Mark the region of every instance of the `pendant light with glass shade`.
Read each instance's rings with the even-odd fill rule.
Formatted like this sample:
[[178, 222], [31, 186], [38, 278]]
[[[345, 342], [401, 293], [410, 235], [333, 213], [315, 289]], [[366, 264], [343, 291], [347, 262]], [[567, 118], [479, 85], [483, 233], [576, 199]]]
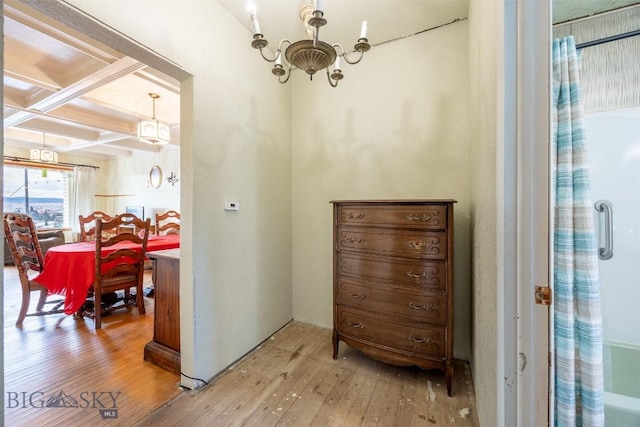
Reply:
[[37, 161], [45, 163], [58, 163], [58, 153], [48, 149], [45, 142], [45, 133], [43, 132], [42, 148], [35, 148], [30, 150], [30, 155], [29, 159], [33, 161]]
[[158, 121], [155, 116], [155, 102], [160, 96], [154, 93], [149, 93], [149, 95], [152, 99], [153, 105], [153, 112], [151, 120], [140, 120], [138, 126], [138, 141], [154, 145], [165, 145], [170, 143], [170, 127]]

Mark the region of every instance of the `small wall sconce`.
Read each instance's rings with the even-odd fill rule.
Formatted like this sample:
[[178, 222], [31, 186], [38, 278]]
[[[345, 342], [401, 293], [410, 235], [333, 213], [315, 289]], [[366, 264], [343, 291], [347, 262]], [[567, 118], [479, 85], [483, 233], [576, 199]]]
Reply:
[[176, 174], [172, 171], [171, 171], [167, 177], [167, 182], [174, 186], [179, 180]]

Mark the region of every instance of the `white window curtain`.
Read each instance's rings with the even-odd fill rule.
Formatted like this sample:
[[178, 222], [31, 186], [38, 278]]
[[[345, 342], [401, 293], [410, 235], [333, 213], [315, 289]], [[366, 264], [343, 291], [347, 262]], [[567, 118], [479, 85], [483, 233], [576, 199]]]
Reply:
[[94, 198], [96, 186], [95, 169], [91, 167], [76, 166], [74, 170], [74, 179], [71, 186], [70, 193], [70, 206], [71, 224], [74, 240], [80, 231], [78, 219], [79, 215], [87, 215], [95, 210], [94, 202]]

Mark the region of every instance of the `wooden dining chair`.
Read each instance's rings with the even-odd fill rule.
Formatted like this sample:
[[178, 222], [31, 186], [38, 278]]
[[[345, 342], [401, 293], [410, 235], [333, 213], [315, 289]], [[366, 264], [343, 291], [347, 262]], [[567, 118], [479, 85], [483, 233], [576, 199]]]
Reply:
[[[136, 305], [140, 314], [145, 314], [143, 287], [143, 280], [145, 256], [150, 226], [150, 219], [142, 220], [130, 213], [123, 213], [108, 221], [103, 221], [100, 217], [96, 221], [96, 235], [103, 236], [103, 230], [117, 229], [124, 224], [136, 225], [134, 227], [142, 232], [134, 233], [125, 231], [102, 239], [96, 239], [95, 274], [94, 282], [90, 290], [93, 295], [93, 306], [86, 304], [81, 311], [80, 315], [93, 318], [95, 322], [95, 329], [101, 329], [102, 314], [121, 308], [127, 308], [132, 305]], [[112, 295], [118, 291], [122, 291], [123, 297], [115, 299], [111, 298], [107, 300], [106, 295]], [[136, 289], [135, 300], [131, 294], [132, 287]], [[110, 247], [119, 244], [115, 251]]]
[[173, 210], [169, 210], [161, 214], [156, 213], [155, 218], [155, 235], [168, 234], [180, 234], [180, 215], [177, 211]]
[[[16, 325], [21, 325], [26, 316], [41, 316], [50, 314], [63, 313], [64, 299], [58, 299], [54, 301], [47, 301], [48, 289], [42, 285], [32, 280], [32, 276], [44, 270], [44, 261], [35, 226], [31, 217], [25, 214], [17, 213], [4, 213], [4, 234], [14, 262], [17, 268], [22, 289], [22, 301]], [[39, 298], [34, 312], [29, 313], [30, 297], [32, 292], [39, 292]], [[52, 308], [44, 310], [45, 304], [53, 304]]]
[[[88, 241], [95, 240], [96, 236], [96, 220], [101, 219], [104, 221], [109, 221], [113, 219], [113, 217], [101, 211], [95, 211], [90, 214], [86, 216], [79, 215], [80, 235], [80, 241]], [[107, 235], [113, 235], [117, 234], [117, 230], [103, 229], [104, 237]]]

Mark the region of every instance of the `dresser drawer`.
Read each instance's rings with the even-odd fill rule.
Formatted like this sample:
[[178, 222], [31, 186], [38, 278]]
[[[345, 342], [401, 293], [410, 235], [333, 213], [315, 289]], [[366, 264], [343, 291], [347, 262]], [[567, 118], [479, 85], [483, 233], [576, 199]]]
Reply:
[[435, 291], [442, 291], [446, 289], [446, 262], [440, 261], [426, 261], [394, 258], [352, 253], [337, 253], [337, 270], [338, 276], [343, 276], [361, 278], [373, 281], [381, 281], [385, 283], [394, 283], [414, 288]]
[[446, 324], [446, 294], [428, 294], [420, 290], [399, 289], [392, 286], [382, 286], [340, 277], [338, 281], [337, 296], [336, 294], [337, 304], [348, 305], [375, 312], [380, 311], [407, 317], [414, 321], [427, 322], [440, 325]]
[[437, 230], [443, 230], [447, 228], [447, 205], [426, 205], [414, 206], [408, 205], [400, 206], [386, 205], [382, 206], [370, 205], [345, 205], [337, 207], [337, 225], [367, 225], [398, 228], [413, 228]]
[[337, 306], [337, 328], [340, 333], [355, 338], [369, 341], [384, 346], [417, 354], [441, 358], [445, 359], [445, 329], [441, 327], [431, 327], [418, 324], [402, 324], [384, 316], [379, 316], [361, 311]]
[[381, 254], [402, 257], [418, 258], [442, 260], [446, 259], [447, 253], [447, 233], [443, 231], [435, 232], [426, 232], [406, 230], [396, 230], [383, 228], [353, 227], [339, 227], [337, 241], [337, 251], [346, 251], [376, 252]]

